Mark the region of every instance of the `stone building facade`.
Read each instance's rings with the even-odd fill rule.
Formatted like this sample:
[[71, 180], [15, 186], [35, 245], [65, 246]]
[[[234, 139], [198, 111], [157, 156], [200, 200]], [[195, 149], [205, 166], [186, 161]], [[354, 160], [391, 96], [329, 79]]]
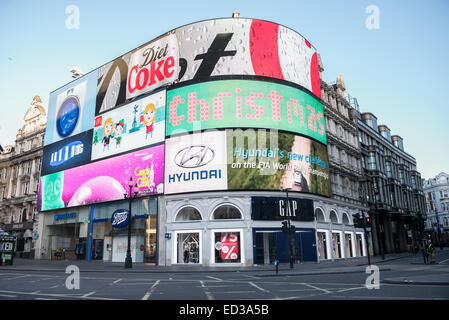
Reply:
[[424, 195], [421, 180], [421, 176], [417, 169], [416, 159], [404, 150], [403, 140], [399, 135], [392, 135], [387, 125], [378, 125], [376, 116], [370, 112], [362, 113], [356, 108], [352, 108], [352, 113], [358, 124], [358, 137], [361, 153], [361, 164], [363, 175], [361, 182], [361, 192], [363, 196], [363, 202], [369, 206], [372, 226], [372, 235], [375, 254], [394, 253], [410, 251], [419, 246], [423, 233], [423, 223], [425, 216]]
[[7, 152], [0, 159], [1, 180], [0, 189], [2, 197], [0, 205], [0, 220], [5, 231], [12, 233], [17, 236], [16, 253], [19, 257], [25, 257], [34, 258], [34, 248], [36, 240], [39, 236], [37, 231], [38, 221], [38, 216], [36, 206], [43, 152], [43, 146], [46, 123], [46, 110], [41, 104], [41, 100], [39, 96], [35, 96], [25, 114], [24, 119], [25, 123], [16, 136], [15, 147], [9, 146], [5, 147]]
[[437, 243], [441, 240], [442, 244], [447, 245], [449, 244], [449, 174], [442, 172], [433, 178], [428, 179], [423, 182], [423, 189], [426, 200], [427, 218], [425, 227], [426, 231], [430, 234], [434, 242]]

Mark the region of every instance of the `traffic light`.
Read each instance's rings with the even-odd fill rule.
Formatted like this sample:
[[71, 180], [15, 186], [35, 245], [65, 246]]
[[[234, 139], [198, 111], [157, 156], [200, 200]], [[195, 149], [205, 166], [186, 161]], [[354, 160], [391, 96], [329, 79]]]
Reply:
[[361, 220], [359, 214], [355, 214], [351, 215], [353, 216], [354, 227], [356, 228], [360, 228], [362, 227]]
[[365, 226], [368, 228], [372, 227], [371, 226], [371, 222], [370, 217], [365, 217]]

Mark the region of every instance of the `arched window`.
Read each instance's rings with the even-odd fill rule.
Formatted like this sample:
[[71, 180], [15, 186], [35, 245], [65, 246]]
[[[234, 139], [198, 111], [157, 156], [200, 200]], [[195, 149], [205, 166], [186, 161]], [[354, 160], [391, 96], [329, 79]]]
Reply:
[[330, 215], [330, 219], [332, 223], [337, 224], [338, 224], [338, 218], [336, 212], [333, 210], [331, 210]]
[[323, 212], [320, 208], [316, 208], [315, 211], [315, 215], [317, 223], [318, 222], [325, 222], [325, 217]]
[[242, 215], [239, 209], [231, 205], [222, 205], [215, 209], [213, 213], [213, 219], [215, 220], [228, 219], [242, 219]]
[[175, 220], [176, 222], [187, 221], [195, 221], [202, 220], [201, 214], [200, 213], [196, 208], [192, 207], [183, 207], [178, 213]]
[[343, 213], [343, 224], [346, 225], [350, 225], [350, 221], [347, 213]]

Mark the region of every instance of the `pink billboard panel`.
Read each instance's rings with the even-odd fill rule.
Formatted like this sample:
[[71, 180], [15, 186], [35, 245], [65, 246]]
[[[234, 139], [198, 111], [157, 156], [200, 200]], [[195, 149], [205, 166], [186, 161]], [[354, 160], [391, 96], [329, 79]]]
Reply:
[[140, 192], [138, 196], [145, 196], [163, 193], [164, 153], [164, 144], [92, 163], [41, 177], [38, 201], [38, 209], [41, 211], [92, 204], [102, 202], [124, 199], [124, 194], [129, 194], [129, 181], [131, 176], [137, 187], [133, 189]]

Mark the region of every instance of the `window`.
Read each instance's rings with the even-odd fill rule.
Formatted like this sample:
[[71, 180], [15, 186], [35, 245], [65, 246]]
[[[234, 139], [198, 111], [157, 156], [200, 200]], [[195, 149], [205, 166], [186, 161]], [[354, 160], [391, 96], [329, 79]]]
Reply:
[[319, 208], [316, 208], [315, 211], [315, 217], [317, 222], [325, 222], [325, 219], [323, 211]]
[[242, 216], [240, 211], [235, 207], [231, 205], [222, 205], [216, 209], [215, 210], [213, 214], [213, 219], [219, 220], [224, 219], [242, 219]]
[[240, 232], [215, 232], [214, 243], [215, 259], [215, 263], [241, 263], [241, 241]]
[[369, 152], [368, 159], [368, 170], [377, 170], [376, 161], [376, 156], [374, 152]]
[[333, 209], [330, 213], [330, 219], [332, 223], [337, 224], [338, 224], [338, 218], [336, 213]]
[[392, 178], [393, 177], [392, 172], [391, 166], [391, 162], [387, 161], [385, 162], [386, 168], [386, 174], [388, 178]]
[[343, 213], [343, 224], [346, 225], [350, 225], [350, 221], [348, 216], [347, 213]]
[[202, 220], [201, 214], [200, 213], [196, 208], [192, 207], [183, 207], [178, 213], [175, 220], [176, 222], [187, 221], [195, 221]]

